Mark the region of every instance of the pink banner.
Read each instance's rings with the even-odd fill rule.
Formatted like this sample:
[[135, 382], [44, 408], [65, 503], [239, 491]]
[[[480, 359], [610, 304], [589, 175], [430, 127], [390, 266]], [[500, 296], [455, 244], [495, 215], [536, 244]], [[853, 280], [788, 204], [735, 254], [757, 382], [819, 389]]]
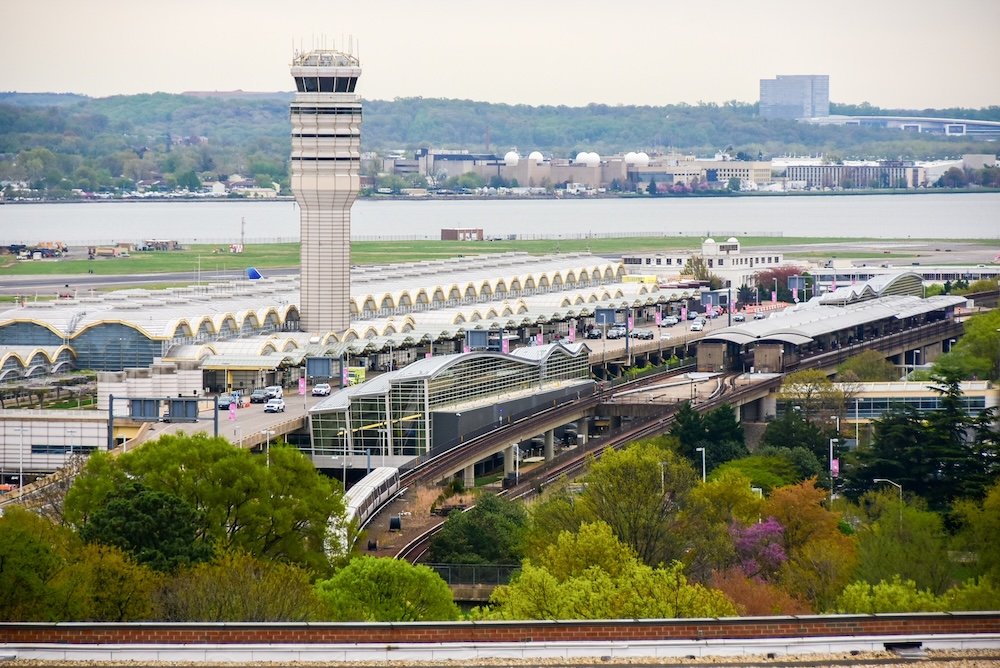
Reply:
[[833, 459], [831, 462], [831, 477], [835, 478], [839, 477], [839, 459]]
[[466, 345], [463, 348], [463, 352], [468, 353], [472, 350], [471, 349], [470, 346]]
[[349, 386], [349, 372], [346, 366], [342, 368], [342, 382], [343, 386]]
[[536, 345], [540, 345], [539, 346], [543, 344], [543, 334], [540, 332], [536, 334]]
[[235, 401], [230, 403], [229, 410], [229, 420], [234, 421], [237, 419], [237, 405]]
[[433, 356], [432, 352], [429, 351], [425, 353], [425, 358], [430, 358]]
[[574, 343], [575, 341], [575, 331], [574, 329], [570, 329], [568, 333], [568, 337], [569, 343]]
[[502, 352], [505, 353], [509, 353], [509, 341], [507, 338], [503, 338], [502, 341]]
[[300, 396], [306, 394], [306, 379], [307, 378], [303, 377], [298, 380], [298, 388]]
[[662, 320], [662, 315], [660, 311], [657, 311], [655, 317], [655, 323], [658, 327], [661, 324]]
[[627, 320], [627, 329], [630, 330], [634, 329], [634, 319], [631, 315]]
[[682, 307], [681, 312], [681, 320], [687, 320], [687, 311], [688, 311], [687, 307]]
[[772, 291], [771, 295], [772, 295], [771, 299], [772, 303], [777, 303], [777, 291]]
[[798, 298], [797, 293], [797, 288], [792, 288], [791, 293], [792, 291], [792, 297], [793, 301], [797, 301]]

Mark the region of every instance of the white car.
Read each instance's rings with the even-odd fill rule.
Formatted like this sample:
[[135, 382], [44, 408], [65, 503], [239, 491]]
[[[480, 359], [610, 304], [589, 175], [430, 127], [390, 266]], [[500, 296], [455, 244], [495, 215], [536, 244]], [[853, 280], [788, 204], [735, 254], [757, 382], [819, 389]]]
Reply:
[[331, 388], [330, 384], [326, 383], [319, 383], [314, 386], [312, 390], [312, 396], [329, 396], [331, 392]]
[[660, 337], [661, 340], [667, 340], [671, 339], [671, 334], [667, 333], [663, 333]]
[[285, 401], [281, 398], [274, 398], [269, 400], [265, 405], [264, 410], [266, 412], [285, 412]]
[[742, 313], [735, 313], [732, 317], [733, 322], [745, 322], [745, 315]]
[[704, 330], [704, 322], [700, 320], [695, 320], [697, 321], [692, 322], [690, 327], [690, 331], [695, 332], [700, 332]]

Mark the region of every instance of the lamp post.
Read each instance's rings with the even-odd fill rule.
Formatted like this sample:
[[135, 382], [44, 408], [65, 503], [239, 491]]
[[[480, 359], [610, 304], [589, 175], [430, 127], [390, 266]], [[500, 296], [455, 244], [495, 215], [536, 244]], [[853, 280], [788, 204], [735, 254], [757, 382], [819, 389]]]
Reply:
[[912, 374], [915, 374], [917, 363], [918, 356], [920, 355], [921, 351], [918, 349], [913, 351], [913, 369]]
[[696, 452], [700, 452], [702, 460], [702, 482], [705, 483], [706, 481], [706, 462], [705, 447], [700, 447], [696, 448]]
[[777, 278], [775, 277], [773, 278], [774, 286], [774, 292], [773, 294], [772, 303], [776, 303], [777, 301], [778, 288], [777, 283]]
[[269, 451], [270, 437], [276, 433], [274, 430], [262, 430], [261, 432], [266, 438], [266, 467], [270, 468], [269, 467]]
[[839, 439], [831, 438], [829, 441], [829, 463], [830, 469], [829, 469], [831, 481], [830, 502], [831, 510], [834, 497], [834, 442]]
[[876, 478], [872, 481], [877, 483], [882, 482], [888, 483], [894, 486], [898, 489], [899, 501], [899, 515], [900, 531], [902, 531], [902, 509], [903, 505], [902, 498], [902, 486], [892, 480], [884, 478]]
[[13, 431], [20, 434], [19, 464], [18, 492], [18, 497], [21, 498], [23, 494], [24, 478], [23, 462], [24, 448], [24, 436], [26, 432], [30, 437], [30, 429], [23, 427], [14, 427]]
[[71, 458], [74, 452], [73, 441], [73, 436], [80, 432], [76, 429], [66, 429], [65, 432], [68, 437], [69, 445], [69, 454]]
[[242, 433], [242, 425], [236, 424], [234, 430], [234, 435], [237, 436], [240, 449], [242, 449], [243, 442]]

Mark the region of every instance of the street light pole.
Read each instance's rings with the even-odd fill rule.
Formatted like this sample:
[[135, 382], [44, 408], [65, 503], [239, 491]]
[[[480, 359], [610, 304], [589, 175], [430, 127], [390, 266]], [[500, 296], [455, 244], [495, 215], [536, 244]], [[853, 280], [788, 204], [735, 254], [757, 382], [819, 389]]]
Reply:
[[274, 435], [276, 432], [272, 430], [264, 430], [260, 432], [266, 436], [266, 467], [269, 468], [269, 461], [270, 459], [269, 454], [270, 436]]
[[242, 425], [236, 424], [234, 430], [234, 435], [238, 435], [238, 441], [240, 449], [242, 449], [243, 442], [242, 435]]
[[23, 456], [24, 454], [24, 434], [28, 433], [30, 437], [30, 428], [16, 427], [12, 430], [20, 434], [19, 462], [18, 495], [19, 499], [23, 496], [24, 476]]
[[888, 483], [894, 486], [898, 489], [899, 501], [899, 515], [900, 531], [902, 531], [902, 509], [903, 505], [902, 498], [902, 494], [903, 490], [901, 485], [897, 483], [892, 480], [884, 478], [875, 478], [872, 482], [883, 482]]
[[705, 447], [700, 447], [696, 448], [696, 452], [700, 452], [702, 460], [702, 482], [705, 483], [706, 481], [706, 462]]

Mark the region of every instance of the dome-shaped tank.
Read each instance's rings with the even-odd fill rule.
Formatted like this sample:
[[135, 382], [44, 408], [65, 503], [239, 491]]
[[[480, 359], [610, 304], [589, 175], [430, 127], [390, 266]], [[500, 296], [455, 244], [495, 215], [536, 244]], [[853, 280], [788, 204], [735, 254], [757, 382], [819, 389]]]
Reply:
[[635, 164], [641, 167], [645, 167], [649, 165], [650, 159], [647, 153], [643, 152], [640, 152], [636, 154]]
[[627, 165], [630, 164], [635, 164], [637, 156], [637, 152], [631, 151], [626, 153], [624, 157], [624, 161]]
[[730, 237], [727, 239], [727, 243], [733, 244], [734, 243], [738, 243], [738, 240], [734, 237]]
[[585, 152], [579, 152], [576, 156], [573, 162], [575, 163], [586, 164], [589, 153]]
[[538, 151], [533, 151], [529, 154], [528, 159], [529, 161], [537, 163], [542, 163], [544, 160], [542, 153]]
[[505, 154], [504, 158], [504, 162], [506, 166], [511, 167], [517, 166], [520, 159], [519, 155], [514, 151], [510, 151]]
[[600, 155], [595, 152], [589, 152], [587, 156], [586, 164], [591, 167], [594, 167], [599, 165], [601, 161]]

